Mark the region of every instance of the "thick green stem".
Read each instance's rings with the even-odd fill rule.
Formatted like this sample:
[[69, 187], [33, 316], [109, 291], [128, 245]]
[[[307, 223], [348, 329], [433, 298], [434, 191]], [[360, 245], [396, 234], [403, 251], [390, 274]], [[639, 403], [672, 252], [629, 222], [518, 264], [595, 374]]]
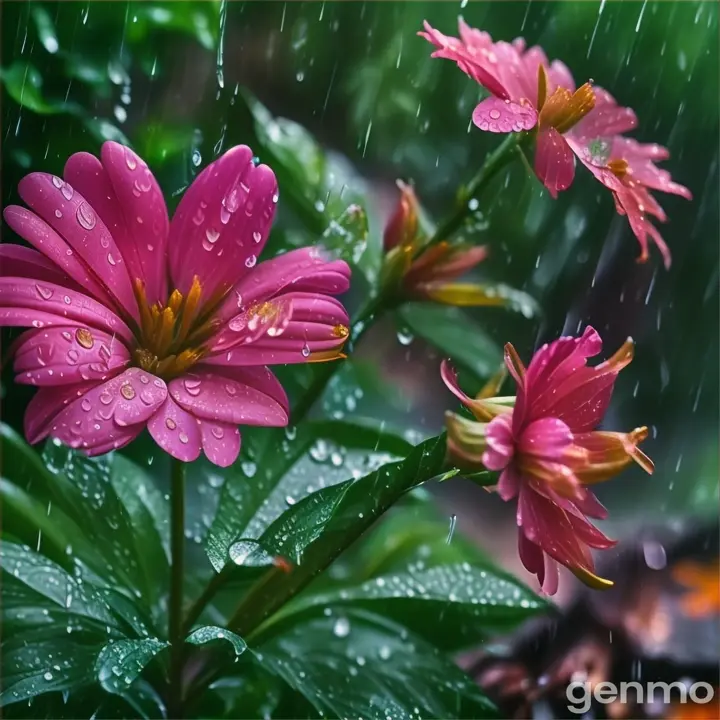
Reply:
[[185, 464], [174, 458], [172, 462], [170, 491], [171, 501], [171, 571], [169, 605], [168, 612], [169, 616], [168, 637], [171, 644], [168, 701], [168, 717], [175, 720], [183, 717], [183, 692], [182, 683], [183, 661], [183, 646], [184, 640], [182, 618], [184, 570], [184, 498]]
[[462, 225], [466, 217], [473, 212], [470, 206], [470, 201], [478, 196], [490, 180], [516, 156], [515, 150], [519, 145], [523, 136], [514, 133], [508, 135], [504, 141], [488, 156], [478, 172], [463, 191], [461, 196], [461, 200], [455, 209], [437, 228], [427, 244], [429, 246], [445, 240]]

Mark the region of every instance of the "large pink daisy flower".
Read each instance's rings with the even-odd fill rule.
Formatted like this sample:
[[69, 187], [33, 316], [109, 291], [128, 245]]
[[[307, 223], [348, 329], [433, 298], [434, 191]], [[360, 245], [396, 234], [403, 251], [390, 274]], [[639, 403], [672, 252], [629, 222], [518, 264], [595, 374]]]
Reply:
[[11, 205], [4, 210], [5, 221], [32, 246], [0, 245], [0, 325], [31, 327], [12, 345], [17, 381], [39, 387], [25, 414], [25, 433], [32, 444], [50, 435], [93, 456], [128, 444], [146, 427], [158, 445], [178, 460], [193, 461], [203, 452], [214, 463], [225, 467], [235, 461], [240, 449], [239, 425], [284, 426], [288, 423], [289, 400], [267, 365], [337, 359], [348, 334], [348, 315], [333, 295], [348, 290], [350, 271], [345, 262], [325, 258], [314, 248], [299, 249], [257, 264], [273, 221], [279, 194], [274, 173], [266, 165], [254, 165], [252, 151], [246, 145], [232, 148], [200, 174], [185, 193], [171, 221], [160, 188], [146, 164], [130, 148], [107, 141], [99, 159], [85, 152], [70, 156], [62, 177], [32, 172], [19, 183], [19, 195], [30, 209]]

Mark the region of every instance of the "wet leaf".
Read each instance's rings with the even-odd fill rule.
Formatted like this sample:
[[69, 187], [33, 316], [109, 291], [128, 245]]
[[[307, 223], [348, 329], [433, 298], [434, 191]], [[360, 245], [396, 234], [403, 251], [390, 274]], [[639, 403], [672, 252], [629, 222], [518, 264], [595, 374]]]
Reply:
[[421, 337], [458, 365], [471, 372], [478, 378], [487, 378], [496, 372], [502, 363], [502, 348], [466, 313], [457, 307], [420, 303], [412, 303], [404, 306], [397, 312], [399, 316], [415, 335]]
[[23, 638], [4, 639], [2, 651], [3, 685], [0, 695], [0, 706], [4, 706], [51, 692], [73, 690], [94, 683], [95, 679], [93, 669], [95, 660], [102, 647], [101, 643], [87, 644], [67, 636], [63, 638], [44, 639], [39, 638], [31, 644], [26, 644]]
[[131, 640], [118, 640], [105, 646], [98, 657], [94, 667], [98, 680], [104, 689], [111, 693], [122, 694], [128, 689], [150, 661], [161, 651], [170, 645], [167, 642], [152, 638]]
[[335, 717], [359, 717], [385, 720], [389, 717], [420, 718], [498, 718], [494, 705], [483, 695], [477, 685], [448, 658], [423, 640], [384, 618], [357, 610], [350, 610], [345, 616], [316, 618], [298, 623], [254, 649], [255, 656], [262, 665], [284, 679], [292, 688], [308, 699], [320, 714]]
[[240, 655], [247, 649], [247, 645], [243, 639], [234, 633], [224, 628], [213, 626], [205, 626], [196, 629], [186, 637], [186, 642], [195, 645], [202, 645], [213, 642], [222, 641], [229, 643], [232, 647], [236, 656]]
[[350, 423], [308, 423], [288, 430], [250, 429], [244, 432], [241, 460], [228, 473], [222, 488], [217, 512], [206, 541], [205, 548], [211, 562], [218, 572], [229, 561], [229, 547], [238, 540], [257, 540], [270, 525], [287, 509], [315, 490], [342, 482], [349, 476], [361, 477], [369, 470], [406, 453], [411, 446], [400, 438]]
[[48, 101], [43, 97], [42, 89], [43, 81], [41, 74], [31, 63], [24, 61], [15, 61], [10, 67], [0, 69], [0, 77], [7, 92], [14, 101], [28, 110], [41, 114], [53, 114], [66, 111], [62, 104]]
[[334, 608], [335, 614], [342, 613], [345, 606], [360, 607], [396, 621], [424, 638], [438, 648], [454, 651], [471, 647], [491, 635], [509, 631], [531, 616], [545, 609], [548, 605], [520, 582], [490, 565], [476, 566], [467, 562], [426, 568], [421, 561], [406, 568], [404, 572], [381, 575], [360, 585], [304, 597], [280, 613], [284, 615], [305, 611], [311, 608]]
[[276, 572], [262, 584], [259, 597], [254, 598], [254, 612], [238, 617], [241, 627], [235, 629], [242, 635], [255, 628], [282, 605], [282, 598], [294, 595], [312, 579], [325, 569], [347, 548], [365, 532], [382, 514], [410, 489], [437, 476], [442, 471], [445, 457], [445, 438], [443, 434], [418, 445], [403, 461], [386, 464], [357, 481], [348, 481], [337, 487], [308, 497], [287, 515], [279, 518], [261, 538], [262, 547], [270, 554], [285, 554], [302, 561], [289, 572]]
[[86, 582], [79, 581], [56, 564], [29, 548], [4, 540], [0, 546], [0, 566], [4, 571], [53, 604], [71, 614], [91, 619], [104, 626], [108, 625], [115, 626], [117, 621], [99, 591]]
[[[359, 205], [351, 205], [336, 219], [331, 219], [327, 228], [323, 233], [320, 239], [320, 243], [330, 254], [334, 258], [342, 259], [355, 266], [360, 265], [366, 255], [368, 232], [368, 220], [365, 210]], [[378, 267], [369, 269], [376, 274]]]

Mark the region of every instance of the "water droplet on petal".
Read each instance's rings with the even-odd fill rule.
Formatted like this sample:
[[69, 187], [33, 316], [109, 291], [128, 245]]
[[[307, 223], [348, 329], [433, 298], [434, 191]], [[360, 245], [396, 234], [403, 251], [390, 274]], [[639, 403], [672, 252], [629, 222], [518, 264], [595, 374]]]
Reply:
[[254, 267], [257, 261], [257, 257], [255, 255], [251, 255], [246, 259], [245, 263], [246, 267], [250, 268]]
[[262, 235], [259, 231], [255, 231], [254, 233], [253, 231], [253, 239], [256, 244], [260, 243], [262, 239]]
[[108, 252], [107, 258], [108, 262], [111, 266], [115, 266], [116, 264], [116, 262], [112, 255], [109, 253]]
[[129, 148], [125, 147], [125, 158], [128, 169], [135, 170], [137, 166], [137, 159], [135, 155]]
[[113, 401], [113, 399], [111, 395], [107, 393], [102, 393], [99, 397], [100, 402], [104, 405], [110, 405]]
[[303, 357], [305, 357], [305, 358], [309, 357], [311, 353], [309, 345], [308, 346], [307, 341], [303, 346], [301, 352]]
[[189, 442], [189, 438], [186, 433], [181, 432], [178, 437], [181, 443], [186, 444]]
[[61, 210], [57, 209], [55, 211], [55, 215], [58, 219], [62, 218], [62, 214]]
[[86, 349], [91, 349], [94, 345], [94, 339], [92, 334], [90, 330], [86, 328], [81, 328], [75, 331], [75, 337], [77, 341], [80, 346]]
[[86, 398], [81, 401], [81, 407], [83, 411], [88, 412], [92, 409], [92, 405], [90, 401]]
[[73, 188], [66, 182], [61, 189], [62, 194], [67, 201], [71, 200], [74, 194]]
[[66, 356], [68, 364], [74, 365], [78, 362], [79, 358], [79, 353], [73, 349], [69, 349]]
[[60, 178], [56, 176], [52, 176], [52, 182], [55, 187], [59, 189], [63, 187], [64, 183], [64, 181]]
[[53, 290], [49, 288], [40, 285], [36, 285], [36, 289], [40, 297], [45, 300], [49, 300], [53, 294]]
[[121, 386], [120, 391], [122, 395], [125, 399], [130, 400], [134, 399], [136, 395], [134, 388], [128, 383], [126, 383]]
[[206, 237], [209, 243], [213, 244], [219, 239], [220, 235], [218, 231], [213, 228], [209, 227], [206, 231]]
[[87, 202], [83, 201], [78, 207], [76, 213], [77, 220], [80, 225], [87, 230], [92, 230], [95, 226], [97, 221], [95, 213], [91, 207]]
[[224, 436], [224, 431], [222, 428], [215, 426], [214, 425], [211, 429], [211, 433], [215, 438], [221, 440]]
[[170, 430], [175, 430], [177, 426], [176, 422], [171, 418], [166, 418], [165, 423], [166, 427]]

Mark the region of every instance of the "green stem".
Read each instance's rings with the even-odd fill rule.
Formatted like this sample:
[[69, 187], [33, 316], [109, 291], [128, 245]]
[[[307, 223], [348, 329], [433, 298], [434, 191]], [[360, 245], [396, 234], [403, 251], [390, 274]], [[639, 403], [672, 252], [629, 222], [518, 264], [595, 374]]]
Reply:
[[480, 169], [461, 194], [461, 201], [454, 210], [437, 228], [429, 240], [426, 246], [432, 245], [447, 239], [453, 233], [462, 226], [465, 219], [472, 211], [469, 206], [469, 201], [477, 197], [491, 179], [514, 158], [516, 151], [524, 137], [512, 132], [486, 159]]
[[183, 647], [184, 641], [182, 617], [184, 569], [184, 501], [185, 463], [173, 458], [171, 469], [171, 485], [170, 489], [171, 503], [171, 567], [169, 609], [168, 637], [171, 644], [170, 651], [169, 691], [168, 704], [168, 717], [174, 720], [182, 718], [183, 706], [182, 678], [183, 668]]

